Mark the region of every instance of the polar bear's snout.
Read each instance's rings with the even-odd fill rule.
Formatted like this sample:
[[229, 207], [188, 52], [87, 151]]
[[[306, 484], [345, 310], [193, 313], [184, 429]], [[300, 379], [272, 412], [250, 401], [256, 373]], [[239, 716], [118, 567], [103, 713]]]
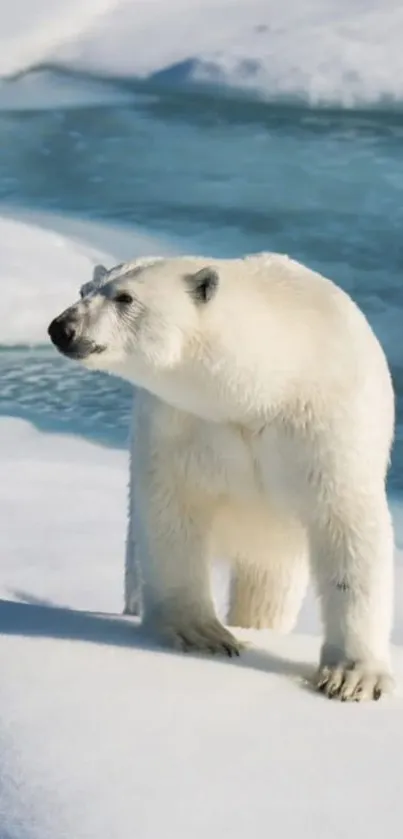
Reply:
[[78, 306], [73, 306], [54, 319], [50, 324], [48, 328], [48, 333], [53, 343], [59, 351], [70, 358], [79, 359], [83, 359], [93, 353], [100, 353], [104, 351], [105, 347], [97, 344], [86, 336], [83, 321], [83, 319], [79, 317]]
[[64, 352], [68, 351], [69, 347], [73, 344], [77, 336], [77, 323], [71, 315], [62, 314], [54, 319], [49, 326], [48, 333], [52, 341], [58, 349]]

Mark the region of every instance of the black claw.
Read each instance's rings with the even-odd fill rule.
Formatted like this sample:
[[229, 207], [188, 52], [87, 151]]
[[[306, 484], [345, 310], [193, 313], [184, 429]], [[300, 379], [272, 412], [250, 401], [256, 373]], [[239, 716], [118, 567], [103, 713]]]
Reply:
[[329, 698], [333, 698], [338, 695], [339, 691], [339, 688], [336, 686], [334, 686], [329, 689], [328, 694]]
[[380, 688], [376, 688], [375, 687], [373, 697], [374, 695], [374, 700], [377, 701], [379, 700], [382, 694], [382, 690]]
[[239, 656], [239, 650], [235, 648], [228, 643], [229, 644], [223, 643], [223, 648], [229, 657], [235, 656], [233, 655]]
[[190, 649], [190, 646], [184, 636], [180, 635], [179, 635], [182, 645], [182, 652], [188, 653]]

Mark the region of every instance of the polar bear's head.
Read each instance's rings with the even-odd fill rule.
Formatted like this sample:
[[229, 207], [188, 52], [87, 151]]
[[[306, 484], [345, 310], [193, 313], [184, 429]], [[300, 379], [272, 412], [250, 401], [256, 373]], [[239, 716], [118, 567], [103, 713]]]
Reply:
[[179, 387], [190, 387], [190, 382], [196, 374], [193, 364], [206, 355], [206, 322], [219, 296], [220, 278], [216, 267], [201, 258], [178, 258], [141, 260], [117, 266], [110, 271], [98, 266], [95, 270], [93, 280], [82, 287], [80, 299], [52, 321], [48, 331], [51, 339], [60, 352], [70, 358], [78, 360], [88, 368], [106, 371], [122, 377], [164, 397], [166, 396], [166, 379], [171, 389], [174, 377]]
[[51, 339], [60, 352], [71, 358], [79, 360], [88, 367], [113, 371], [117, 368], [131, 366], [134, 378], [136, 366], [160, 369], [172, 368], [179, 364], [188, 350], [189, 341], [196, 338], [200, 317], [200, 309], [208, 304], [216, 292], [218, 284], [218, 275], [214, 267], [197, 265], [198, 259], [187, 264], [183, 260], [155, 258], [119, 265], [109, 271], [102, 266], [96, 266], [92, 281], [82, 286], [79, 300], [53, 320], [48, 329]]

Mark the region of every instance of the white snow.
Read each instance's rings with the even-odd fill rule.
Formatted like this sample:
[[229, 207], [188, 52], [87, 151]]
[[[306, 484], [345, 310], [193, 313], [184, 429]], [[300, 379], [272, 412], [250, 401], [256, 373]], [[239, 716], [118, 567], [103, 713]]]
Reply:
[[[268, 632], [240, 633], [252, 644], [237, 662], [166, 652], [151, 647], [134, 620], [121, 618], [127, 454], [102, 448], [72, 437], [43, 435], [25, 422], [4, 418], [0, 420], [0, 529], [2, 540], [0, 591], [0, 839], [153, 839], [167, 837], [198, 839], [263, 835], [332, 839], [399, 835], [403, 816], [401, 777], [403, 765], [403, 649], [394, 648], [394, 661], [400, 684], [396, 697], [376, 703], [349, 706], [331, 702], [310, 691], [307, 680], [317, 659], [319, 638], [301, 634], [281, 637]], [[403, 642], [402, 608], [394, 641]], [[396, 504], [394, 510], [400, 541], [402, 512]], [[403, 582], [399, 563], [398, 587], [402, 595]]]
[[162, 238], [158, 240], [135, 229], [117, 230], [112, 226], [89, 222], [77, 222], [60, 216], [19, 212], [19, 218], [8, 216], [0, 216], [0, 278], [1, 298], [0, 345], [35, 344], [48, 343], [46, 331], [51, 319], [76, 299], [80, 285], [91, 278], [94, 265], [100, 261], [110, 267], [119, 261], [150, 253], [157, 254], [169, 252], [170, 247]]
[[[176, 70], [170, 81], [197, 80], [256, 90], [269, 98], [299, 98], [311, 104], [370, 105], [386, 101], [403, 101], [403, 53], [401, 46], [403, 7], [401, 0], [309, 0], [301, 4], [291, 0], [85, 0], [16, 0], [2, 17], [0, 40], [0, 75], [6, 76], [45, 62], [104, 76], [146, 78], [156, 73]], [[38, 78], [39, 87], [48, 81]], [[3, 85], [3, 93], [11, 99]]]
[[79, 283], [90, 277], [93, 265], [100, 261], [109, 260], [109, 256], [92, 250], [87, 246], [81, 247], [64, 236], [14, 219], [0, 218], [0, 233], [2, 244], [0, 251], [0, 278], [2, 301], [0, 328], [0, 344], [10, 344], [45, 343], [47, 326], [56, 313], [71, 304], [77, 297]]

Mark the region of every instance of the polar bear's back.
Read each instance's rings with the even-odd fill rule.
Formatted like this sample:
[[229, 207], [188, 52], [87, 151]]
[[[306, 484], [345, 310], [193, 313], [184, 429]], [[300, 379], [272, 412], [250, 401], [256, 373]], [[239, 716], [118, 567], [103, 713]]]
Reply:
[[222, 280], [226, 279], [233, 295], [238, 283], [244, 294], [249, 295], [256, 291], [267, 306], [278, 305], [283, 311], [286, 307], [300, 311], [316, 312], [325, 316], [341, 310], [345, 319], [354, 318], [362, 321], [362, 314], [349, 296], [333, 281], [286, 255], [269, 252], [265, 252], [236, 260], [222, 260], [218, 269]]
[[273, 253], [262, 253], [235, 260], [216, 260], [214, 264], [220, 277], [217, 301], [208, 313], [206, 321], [207, 328], [220, 328], [222, 337], [230, 343], [234, 335], [237, 343], [243, 342], [243, 352], [246, 344], [265, 357], [268, 350], [288, 360], [289, 367], [295, 353], [299, 372], [302, 364], [315, 376], [320, 378], [326, 364], [328, 381], [332, 369], [343, 370], [345, 375], [351, 369], [361, 365], [367, 369], [371, 357], [372, 363], [387, 371], [387, 365], [383, 351], [366, 317], [352, 299], [336, 283], [285, 255]]
[[321, 403], [325, 409], [340, 403], [352, 422], [368, 431], [368, 445], [375, 441], [381, 426], [384, 439], [392, 439], [394, 420], [394, 397], [387, 360], [380, 344], [364, 314], [346, 292], [335, 283], [287, 256], [273, 253], [264, 253], [237, 260], [218, 260], [214, 263], [220, 278], [216, 302], [206, 314], [206, 331], [219, 336], [220, 365], [227, 363], [228, 377], [238, 375], [241, 390], [246, 393], [255, 384], [254, 395], [270, 393], [270, 402], [279, 404], [283, 399], [296, 398], [301, 394], [319, 410]]

